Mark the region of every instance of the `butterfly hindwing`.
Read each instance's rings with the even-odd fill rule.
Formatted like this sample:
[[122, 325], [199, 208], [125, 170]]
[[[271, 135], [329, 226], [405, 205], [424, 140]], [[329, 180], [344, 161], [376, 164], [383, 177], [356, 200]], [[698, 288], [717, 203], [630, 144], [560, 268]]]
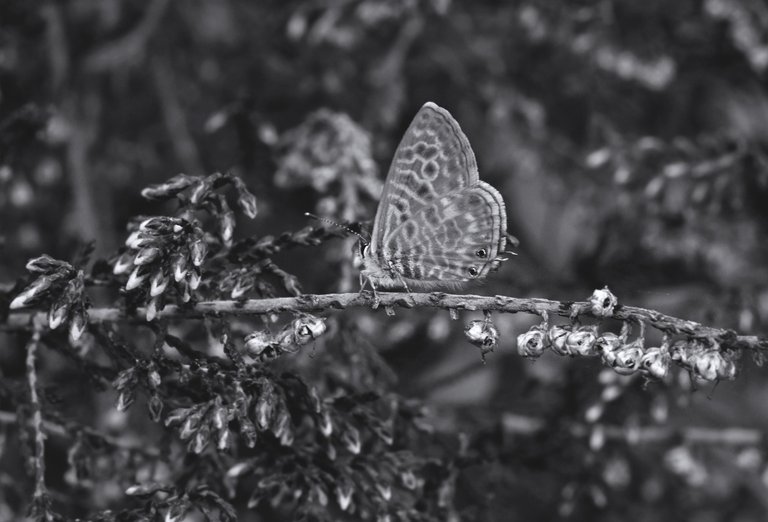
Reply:
[[388, 236], [384, 249], [388, 254], [392, 267], [408, 280], [458, 282], [467, 281], [484, 276], [498, 263], [497, 258], [504, 249], [506, 242], [506, 215], [503, 201], [498, 191], [486, 183], [478, 181], [475, 185], [438, 198], [412, 215]]
[[372, 241], [373, 253], [382, 252], [390, 233], [421, 209], [437, 198], [473, 185], [479, 181], [475, 157], [468, 140], [453, 117], [446, 110], [429, 101], [419, 111], [405, 133], [395, 153], [386, 181], [375, 220]]

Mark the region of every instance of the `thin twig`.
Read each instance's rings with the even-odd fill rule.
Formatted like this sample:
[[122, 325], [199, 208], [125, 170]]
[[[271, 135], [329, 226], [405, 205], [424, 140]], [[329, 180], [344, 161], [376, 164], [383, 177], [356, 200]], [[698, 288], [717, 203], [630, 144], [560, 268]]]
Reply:
[[34, 435], [34, 458], [35, 484], [34, 499], [43, 501], [47, 494], [45, 483], [45, 434], [43, 430], [42, 410], [37, 390], [37, 376], [35, 364], [37, 351], [40, 341], [44, 322], [35, 320], [32, 335], [27, 345], [26, 370], [29, 388], [29, 399], [32, 416], [31, 422]]
[[[239, 316], [258, 315], [286, 312], [319, 312], [359, 307], [374, 307], [373, 295], [368, 291], [361, 293], [323, 294], [316, 295], [310, 294], [293, 297], [258, 299], [242, 301], [227, 300], [203, 301], [189, 308], [170, 305], [158, 313], [158, 318], [200, 318], [206, 315], [235, 315]], [[522, 312], [539, 315], [543, 313], [568, 317], [575, 311], [581, 316], [592, 316], [590, 302], [559, 301], [536, 298], [519, 298], [504, 296], [455, 295], [436, 292], [430, 293], [412, 293], [378, 292], [379, 303], [382, 307], [425, 308], [438, 308], [450, 310], [485, 310], [512, 313]], [[724, 347], [746, 349], [768, 349], [768, 338], [753, 336], [739, 335], [733, 330], [711, 327], [644, 308], [618, 305], [615, 309], [611, 319], [646, 324], [668, 334], [713, 339]], [[111, 322], [137, 319], [145, 316], [145, 309], [139, 308], [136, 316], [129, 316], [124, 309], [117, 308], [94, 308], [89, 310], [90, 322]], [[6, 324], [11, 328], [26, 328], [33, 312], [25, 311], [20, 312], [12, 311]]]
[[[764, 433], [757, 429], [739, 428], [712, 428], [691, 426], [687, 427], [659, 426], [652, 426], [626, 427], [614, 425], [590, 425], [573, 423], [568, 428], [573, 437], [588, 437], [596, 429], [601, 429], [608, 440], [619, 440], [635, 444], [647, 444], [658, 443], [678, 439], [681, 443], [738, 446], [753, 446], [762, 445], [764, 438]], [[547, 424], [544, 419], [520, 415], [512, 413], [504, 413], [502, 417], [502, 426], [505, 434], [531, 436], [535, 435], [546, 429]]]
[[[44, 434], [52, 435], [64, 438], [72, 438], [76, 432], [81, 432], [92, 437], [97, 438], [108, 445], [121, 450], [140, 453], [149, 457], [158, 457], [161, 453], [155, 448], [145, 444], [140, 445], [129, 443], [123, 440], [100, 432], [91, 428], [79, 425], [71, 429], [67, 426], [53, 421], [49, 419], [44, 419], [41, 425]], [[14, 425], [18, 423], [18, 418], [15, 413], [6, 411], [0, 411], [0, 424], [5, 424]]]

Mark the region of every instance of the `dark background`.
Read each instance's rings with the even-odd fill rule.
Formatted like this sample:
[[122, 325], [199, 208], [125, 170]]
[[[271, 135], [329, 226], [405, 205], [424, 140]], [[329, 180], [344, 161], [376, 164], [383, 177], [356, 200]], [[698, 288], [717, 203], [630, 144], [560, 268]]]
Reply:
[[[95, 240], [96, 256], [109, 258], [124, 241], [131, 216], [171, 213], [174, 207], [141, 199], [140, 189], [182, 172], [195, 176], [230, 170], [243, 178], [259, 200], [259, 214], [253, 222], [238, 215], [237, 237], [273, 235], [307, 226], [306, 210], [370, 227], [381, 185], [400, 136], [423, 102], [433, 101], [451, 111], [474, 147], [482, 178], [498, 188], [506, 202], [510, 232], [520, 239], [518, 255], [471, 292], [576, 301], [607, 284], [622, 302], [757, 336], [768, 324], [766, 229], [768, 225], [768, 8], [761, 0], [528, 2], [421, 0], [262, 1], [77, 0], [72, 2], [7, 0], [0, 3], [0, 283], [7, 291], [22, 274], [27, 260], [43, 253], [68, 260], [88, 241]], [[503, 439], [503, 414], [580, 419], [601, 392], [599, 362], [546, 356], [534, 365], [516, 356], [513, 339], [535, 321], [529, 316], [495, 317], [502, 344], [486, 365], [459, 333], [471, 314], [453, 323], [443, 311], [402, 312], [393, 318], [368, 311], [349, 313], [346, 318], [368, 337], [397, 376], [396, 392], [425, 401], [439, 432], [485, 434], [504, 458], [468, 471], [456, 499], [467, 520], [507, 520], [567, 517], [588, 520], [764, 520], [763, 447], [739, 461], [742, 449], [689, 447], [701, 467], [687, 474], [674, 471], [668, 456], [675, 443], [634, 446], [621, 442], [594, 452], [568, 436], [547, 445]], [[766, 428], [766, 381], [747, 356], [738, 381], [691, 391], [676, 381], [644, 385], [636, 378], [608, 417], [616, 424]], [[357, 273], [351, 266], [353, 241], [336, 239], [315, 247], [290, 250], [274, 258], [313, 294], [357, 289]], [[11, 378], [22, 370], [14, 336], [0, 334], [0, 369]], [[63, 386], [64, 402], [73, 398], [65, 362], [54, 357], [43, 364], [51, 379]], [[604, 475], [619, 460], [631, 477], [617, 485]], [[111, 505], [81, 498], [72, 509], [79, 515]], [[100, 418], [109, 415], [111, 398], [92, 397]], [[5, 455], [1, 480], [23, 476]], [[51, 463], [51, 482], [61, 484], [66, 462]], [[250, 513], [242, 520], [274, 520], [267, 515]], [[5, 508], [21, 507], [7, 490]], [[599, 484], [603, 499], [587, 485]]]

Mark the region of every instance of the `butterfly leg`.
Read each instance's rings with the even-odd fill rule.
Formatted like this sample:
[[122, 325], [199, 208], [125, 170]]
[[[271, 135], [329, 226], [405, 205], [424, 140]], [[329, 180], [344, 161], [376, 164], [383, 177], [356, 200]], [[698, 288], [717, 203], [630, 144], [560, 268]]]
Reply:
[[372, 307], [373, 309], [377, 309], [380, 304], [380, 300], [374, 283], [370, 276], [366, 275], [361, 271], [359, 276], [360, 278], [360, 288], [359, 295], [362, 295], [365, 289], [366, 282], [370, 285], [373, 293], [374, 301]]

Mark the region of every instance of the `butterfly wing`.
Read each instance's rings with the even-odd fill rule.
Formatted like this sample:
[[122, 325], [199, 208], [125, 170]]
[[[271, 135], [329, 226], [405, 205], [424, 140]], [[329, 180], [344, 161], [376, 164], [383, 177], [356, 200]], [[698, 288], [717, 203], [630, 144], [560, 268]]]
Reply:
[[482, 277], [499, 264], [499, 256], [504, 250], [506, 243], [506, 214], [503, 199], [496, 189], [479, 180], [475, 185], [441, 197], [422, 207], [387, 235], [384, 250], [392, 254], [388, 258], [392, 267], [410, 282], [463, 282]]
[[477, 184], [479, 180], [476, 160], [467, 138], [449, 112], [429, 101], [419, 111], [406, 131], [396, 151], [388, 173], [374, 223], [371, 245], [371, 252], [378, 257], [388, 257], [393, 253], [385, 251], [385, 246], [391, 242], [391, 235], [408, 220], [440, 198]]

